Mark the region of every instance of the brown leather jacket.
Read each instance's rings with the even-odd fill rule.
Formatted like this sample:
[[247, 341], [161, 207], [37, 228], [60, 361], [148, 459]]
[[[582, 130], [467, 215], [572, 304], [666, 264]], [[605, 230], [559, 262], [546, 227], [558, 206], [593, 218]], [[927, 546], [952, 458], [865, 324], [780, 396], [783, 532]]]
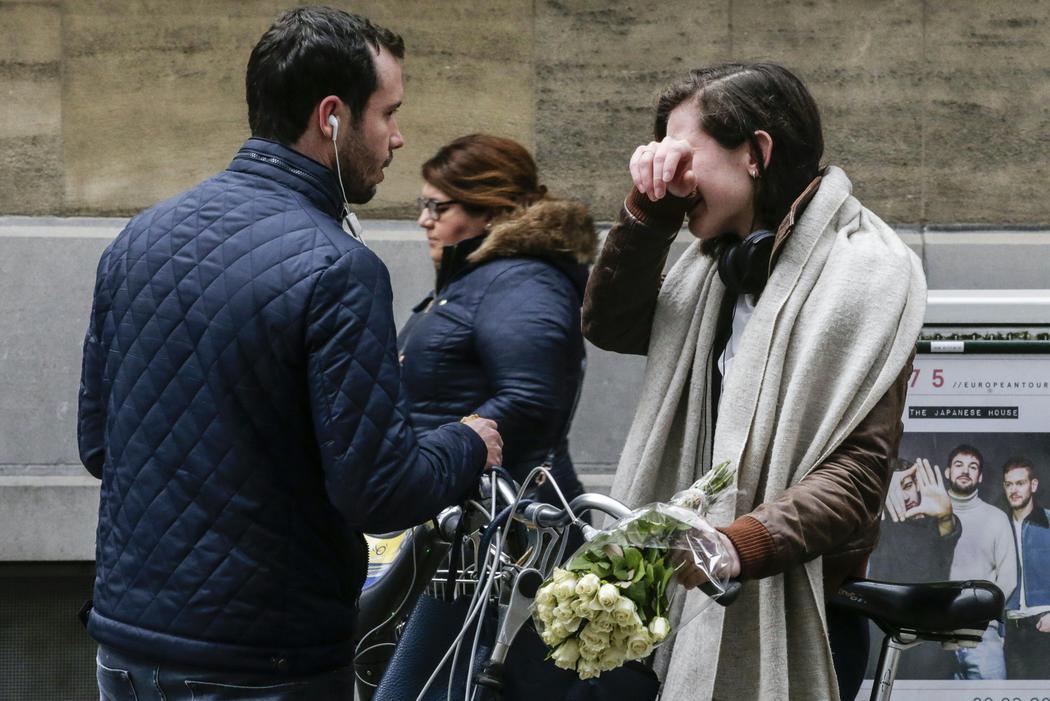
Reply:
[[[825, 461], [772, 502], [764, 503], [723, 529], [738, 550], [743, 579], [771, 576], [823, 555], [825, 592], [833, 593], [847, 576], [864, 576], [868, 557], [877, 542], [881, 509], [903, 429], [901, 418], [911, 369], [910, 360], [896, 381], [869, 414]], [[584, 334], [597, 347], [621, 353], [646, 355], [657, 297], [669, 251], [684, 218], [684, 202], [670, 196], [654, 204], [635, 190], [629, 195], [617, 223], [611, 229], [588, 282], [583, 309]], [[812, 195], [815, 186], [801, 196], [777, 232], [778, 247], [790, 234], [798, 217]]]

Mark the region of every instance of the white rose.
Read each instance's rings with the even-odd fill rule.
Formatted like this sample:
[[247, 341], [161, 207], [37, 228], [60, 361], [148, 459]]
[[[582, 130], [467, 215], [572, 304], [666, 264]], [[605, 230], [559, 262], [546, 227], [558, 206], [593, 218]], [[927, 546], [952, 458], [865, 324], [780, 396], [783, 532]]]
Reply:
[[555, 607], [551, 605], [537, 602], [536, 607], [536, 612], [540, 619], [545, 625], [549, 625], [553, 620], [553, 614]]
[[618, 628], [611, 632], [610, 637], [610, 645], [620, 649], [625, 649], [627, 642], [636, 631], [636, 628]]
[[603, 612], [596, 617], [592, 618], [590, 624], [598, 631], [608, 633], [612, 631], [616, 626], [615, 622], [607, 612]]
[[549, 584], [540, 588], [537, 593], [535, 601], [537, 605], [545, 605], [553, 607], [557, 603], [553, 588], [553, 584]]
[[600, 677], [601, 671], [597, 665], [586, 660], [581, 659], [577, 667], [577, 672], [581, 680]]
[[624, 626], [630, 624], [633, 620], [633, 616], [635, 615], [636, 607], [635, 603], [629, 597], [621, 597], [611, 612], [612, 617], [618, 626]]
[[609, 631], [602, 631], [595, 627], [594, 623], [592, 622], [583, 628], [579, 635], [580, 639], [585, 643], [595, 646], [604, 647], [608, 646], [609, 642]]
[[588, 600], [577, 598], [572, 601], [570, 605], [571, 609], [576, 616], [581, 617], [588, 617], [591, 612]]
[[603, 612], [606, 610], [598, 600], [597, 594], [595, 596], [586, 601], [586, 607], [592, 617]]
[[597, 576], [592, 573], [588, 573], [576, 582], [575, 587], [575, 591], [576, 595], [586, 599], [594, 597], [601, 587], [601, 582]]
[[559, 641], [569, 636], [570, 633], [561, 621], [555, 620], [546, 630], [550, 631]]
[[552, 614], [555, 621], [564, 622], [570, 620], [576, 616], [570, 604], [564, 602], [553, 608]]
[[626, 644], [626, 658], [629, 660], [641, 659], [649, 655], [652, 650], [652, 641], [647, 631], [643, 628], [632, 635], [628, 640]]
[[575, 580], [576, 576], [570, 571], [559, 567], [554, 569], [552, 576], [553, 583], [558, 583], [570, 578]]
[[562, 622], [565, 629], [571, 633], [577, 632], [583, 620], [582, 618], [573, 616], [575, 617]]
[[596, 664], [600, 656], [604, 649], [602, 646], [586, 642], [581, 642], [578, 647], [581, 659], [591, 663]]
[[622, 649], [612, 648], [607, 648], [601, 655], [597, 663], [600, 670], [604, 672], [613, 670], [623, 665], [626, 660], [626, 654]]
[[654, 643], [662, 642], [670, 633], [670, 625], [668, 619], [661, 617], [657, 617], [650, 622], [648, 628]]
[[570, 576], [554, 584], [554, 593], [558, 601], [563, 603], [572, 599], [576, 595], [577, 582], [576, 578]]
[[552, 653], [551, 658], [557, 667], [568, 670], [575, 670], [576, 664], [580, 657], [579, 645], [576, 639], [571, 638], [566, 640]]
[[616, 604], [621, 598], [616, 586], [607, 583], [600, 586], [596, 596], [596, 600], [604, 611], [610, 611], [614, 608]]
[[546, 645], [551, 648], [555, 647], [564, 640], [564, 636], [558, 637], [550, 625], [543, 630], [541, 634], [541, 638]]

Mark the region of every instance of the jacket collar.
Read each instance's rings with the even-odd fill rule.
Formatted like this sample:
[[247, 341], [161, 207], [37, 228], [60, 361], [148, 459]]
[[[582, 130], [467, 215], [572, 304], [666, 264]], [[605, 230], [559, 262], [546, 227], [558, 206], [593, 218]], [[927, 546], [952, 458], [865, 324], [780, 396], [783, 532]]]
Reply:
[[438, 269], [435, 289], [439, 291], [461, 273], [491, 261], [503, 258], [531, 258], [545, 260], [568, 277], [582, 299], [587, 277], [587, 266], [596, 256], [598, 241], [592, 218], [585, 205], [574, 200], [545, 198], [496, 220], [489, 232], [444, 248], [441, 262]]
[[275, 181], [304, 195], [318, 208], [336, 218], [341, 216], [342, 200], [336, 175], [326, 166], [280, 143], [267, 139], [252, 137], [245, 142], [233, 159], [229, 167], [231, 171], [254, 174]]
[[490, 234], [483, 234], [459, 242], [453, 245], [443, 247], [441, 261], [438, 267], [435, 288], [438, 293], [453, 280], [456, 276], [472, 267], [473, 263], [468, 259], [474, 252], [478, 250]]
[[1048, 512], [1041, 505], [1041, 504], [1033, 500], [1033, 508], [1030, 514], [1026, 518], [1024, 521], [1043, 528], [1050, 529], [1050, 517], [1048, 517]]
[[784, 243], [792, 233], [798, 220], [802, 215], [806, 207], [816, 194], [823, 176], [819, 175], [814, 178], [800, 195], [796, 199], [791, 206], [787, 214], [777, 229], [771, 254], [769, 270], [772, 270], [773, 266], [778, 258]]

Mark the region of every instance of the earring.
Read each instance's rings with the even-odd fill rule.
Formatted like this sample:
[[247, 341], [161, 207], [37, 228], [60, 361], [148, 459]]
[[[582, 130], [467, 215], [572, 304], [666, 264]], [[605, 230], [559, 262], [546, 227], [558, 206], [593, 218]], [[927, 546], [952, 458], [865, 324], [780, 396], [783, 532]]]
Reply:
[[758, 178], [758, 174], [757, 170], [749, 170], [749, 175], [752, 180], [757, 180]]

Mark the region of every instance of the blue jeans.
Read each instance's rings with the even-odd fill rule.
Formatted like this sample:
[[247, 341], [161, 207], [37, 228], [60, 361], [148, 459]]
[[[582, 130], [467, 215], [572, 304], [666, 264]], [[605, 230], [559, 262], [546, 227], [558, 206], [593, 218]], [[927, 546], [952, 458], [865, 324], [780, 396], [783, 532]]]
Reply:
[[99, 646], [97, 660], [97, 680], [102, 701], [354, 701], [354, 672], [351, 666], [309, 677], [293, 678], [261, 674], [224, 672], [144, 661], [104, 646]]
[[979, 680], [1001, 680], [1006, 679], [1006, 670], [1003, 641], [999, 631], [999, 622], [993, 622], [985, 631], [982, 637], [982, 641], [974, 648], [963, 648], [956, 651], [959, 669], [956, 675], [956, 679]]

